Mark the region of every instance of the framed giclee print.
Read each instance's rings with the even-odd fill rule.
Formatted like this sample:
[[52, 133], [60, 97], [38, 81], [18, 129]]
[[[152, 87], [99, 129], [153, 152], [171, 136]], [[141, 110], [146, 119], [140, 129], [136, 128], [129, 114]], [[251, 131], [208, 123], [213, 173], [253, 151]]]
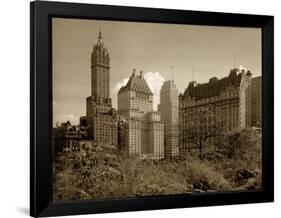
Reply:
[[274, 67], [273, 46], [273, 16], [268, 16], [129, 7], [36, 1], [31, 3], [31, 162], [30, 216], [49, 216], [187, 207], [267, 202], [273, 202], [273, 71]]

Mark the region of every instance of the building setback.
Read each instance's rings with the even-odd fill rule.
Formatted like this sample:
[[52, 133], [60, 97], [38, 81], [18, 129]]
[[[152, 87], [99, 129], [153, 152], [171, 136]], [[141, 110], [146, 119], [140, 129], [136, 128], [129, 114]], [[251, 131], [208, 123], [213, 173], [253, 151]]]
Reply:
[[135, 69], [126, 85], [121, 88], [118, 93], [118, 113], [121, 120], [126, 120], [127, 124], [127, 128], [121, 128], [128, 130], [125, 132], [120, 132], [121, 136], [120, 139], [128, 139], [121, 142], [126, 143], [120, 146], [125, 150], [128, 155], [136, 155], [145, 158], [160, 159], [164, 158], [164, 124], [165, 123], [161, 122], [160, 112], [156, 111], [153, 111], [153, 95], [143, 76], [141, 70], [140, 75], [136, 75]]
[[184, 93], [179, 94], [179, 106], [180, 148], [186, 148], [188, 145], [188, 132], [193, 128], [192, 124], [198, 122], [198, 117], [203, 115], [197, 112], [211, 109], [214, 116], [206, 116], [206, 126], [202, 127], [206, 131], [217, 124], [217, 133], [230, 131], [234, 129], [249, 127], [251, 126], [251, 90], [250, 86], [251, 82], [251, 75], [250, 71], [240, 70], [236, 68], [231, 70], [228, 76], [219, 80], [215, 77], [210, 79], [208, 83], [202, 84], [196, 84], [196, 82], [190, 82]]
[[99, 32], [98, 42], [94, 45], [93, 50], [91, 54], [91, 96], [87, 97], [86, 102], [86, 116], [80, 118], [80, 126], [87, 126], [88, 130], [89, 139], [94, 140], [98, 142], [104, 142], [109, 143], [115, 145], [117, 144], [117, 114], [116, 110], [112, 106], [112, 102], [109, 93], [110, 69], [110, 58], [108, 50], [105, 47], [102, 38], [101, 32]]
[[171, 158], [175, 157], [179, 155], [179, 116], [178, 103], [179, 105], [178, 96], [178, 90], [175, 85], [173, 80], [170, 80], [165, 82], [161, 88], [160, 95], [160, 103], [158, 106], [158, 110], [160, 111], [161, 115], [161, 119], [164, 123], [165, 126], [164, 131], [164, 148], [165, 158]]
[[253, 78], [252, 79], [251, 84], [252, 102], [252, 122], [252, 126], [261, 127], [262, 123], [262, 118], [261, 120], [262, 114], [262, 92], [261, 87], [262, 85], [261, 80], [261, 76]]

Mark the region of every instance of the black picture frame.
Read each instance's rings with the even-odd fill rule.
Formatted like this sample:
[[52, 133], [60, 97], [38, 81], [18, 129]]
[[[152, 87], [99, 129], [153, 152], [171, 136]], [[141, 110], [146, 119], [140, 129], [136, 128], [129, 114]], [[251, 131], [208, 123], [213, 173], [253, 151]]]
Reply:
[[[36, 1], [30, 3], [30, 129], [30, 215], [35, 217], [42, 216], [52, 216], [82, 214], [113, 212], [147, 210], [190, 207], [221, 205], [269, 202], [274, 201], [274, 96], [274, 26], [274, 16], [237, 14], [163, 9], [156, 9], [136, 7], [110, 6], [88, 4]], [[262, 29], [262, 107], [263, 131], [262, 135], [263, 187], [261, 191], [249, 191], [214, 193], [201, 193], [121, 199], [84, 201], [75, 201], [56, 203], [52, 202], [52, 116], [52, 36], [51, 20], [53, 17], [109, 20], [164, 23], [177, 24], [189, 24], [219, 26], [248, 27], [258, 27]]]

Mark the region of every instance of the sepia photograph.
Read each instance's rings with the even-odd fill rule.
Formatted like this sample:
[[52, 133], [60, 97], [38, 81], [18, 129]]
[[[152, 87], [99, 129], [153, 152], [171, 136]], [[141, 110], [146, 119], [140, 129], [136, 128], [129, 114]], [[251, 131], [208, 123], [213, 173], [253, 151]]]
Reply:
[[53, 166], [53, 201], [112, 199], [214, 192], [233, 192], [262, 189], [262, 28], [246, 27], [234, 27], [138, 22], [84, 19], [52, 18], [53, 126], [52, 132]]

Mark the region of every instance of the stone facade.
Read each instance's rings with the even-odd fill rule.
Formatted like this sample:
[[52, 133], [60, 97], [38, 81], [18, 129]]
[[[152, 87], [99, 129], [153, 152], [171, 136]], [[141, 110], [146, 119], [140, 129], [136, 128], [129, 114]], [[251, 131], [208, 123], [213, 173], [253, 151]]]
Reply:
[[125, 119], [128, 125], [126, 135], [121, 138], [127, 138], [125, 145], [121, 145], [124, 149], [128, 155], [136, 155], [142, 158], [160, 159], [164, 158], [164, 124], [161, 120], [160, 112], [153, 111], [153, 95], [143, 76], [141, 71], [140, 75], [136, 75], [135, 69], [133, 72], [127, 84], [120, 89], [118, 93], [118, 113], [121, 119]]
[[212, 110], [212, 116], [206, 116], [206, 127], [202, 127], [207, 130], [212, 126], [216, 126], [217, 134], [230, 131], [234, 129], [250, 127], [251, 125], [251, 90], [250, 86], [251, 82], [251, 75], [250, 71], [240, 70], [235, 68], [230, 71], [229, 76], [218, 80], [216, 77], [210, 79], [208, 83], [202, 84], [196, 84], [196, 82], [190, 82], [184, 93], [179, 94], [179, 105], [180, 147], [182, 148], [186, 148], [187, 144], [188, 133], [193, 123], [198, 121], [198, 116], [202, 115], [197, 111]]
[[262, 88], [261, 90], [262, 85], [261, 76], [253, 78], [252, 79], [251, 85], [252, 101], [252, 126], [259, 127], [263, 126], [262, 125]]
[[161, 88], [160, 95], [160, 104], [158, 105], [158, 109], [161, 113], [161, 119], [164, 123], [165, 125], [164, 138], [164, 142], [165, 158], [169, 159], [170, 158], [177, 157], [179, 154], [179, 114], [178, 103], [179, 105], [178, 96], [178, 90], [175, 85], [173, 80], [170, 80], [165, 82]]
[[86, 116], [80, 118], [80, 126], [87, 126], [88, 130], [89, 139], [94, 140], [98, 142], [104, 142], [112, 144], [117, 146], [117, 114], [116, 109], [112, 108], [112, 104], [111, 99], [109, 95], [110, 67], [110, 57], [108, 52], [103, 43], [102, 38], [101, 31], [97, 42], [94, 46], [91, 55], [91, 96], [87, 97], [86, 102]]

